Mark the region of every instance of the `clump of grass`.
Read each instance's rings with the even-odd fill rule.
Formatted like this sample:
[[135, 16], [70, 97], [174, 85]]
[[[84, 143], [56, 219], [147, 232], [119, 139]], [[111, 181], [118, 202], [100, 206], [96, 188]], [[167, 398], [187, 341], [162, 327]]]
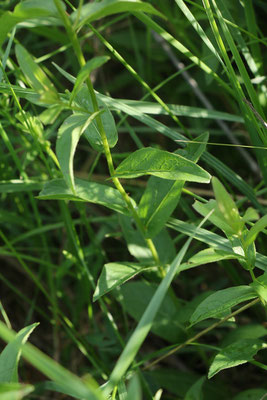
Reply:
[[[1, 113], [0, 131], [3, 150], [1, 156], [1, 260], [0, 337], [8, 343], [0, 355], [0, 389], [6, 398], [41, 398], [122, 399], [214, 398], [227, 399], [264, 398], [267, 389], [263, 376], [266, 369], [264, 310], [267, 301], [266, 212], [266, 89], [264, 71], [264, 51], [267, 43], [262, 32], [264, 24], [260, 1], [234, 4], [219, 0], [159, 2], [120, 0], [84, 2], [26, 0], [21, 2], [3, 2], [0, 19], [1, 71], [0, 75]], [[19, 363], [21, 356], [42, 374], [37, 378], [27, 363]]]

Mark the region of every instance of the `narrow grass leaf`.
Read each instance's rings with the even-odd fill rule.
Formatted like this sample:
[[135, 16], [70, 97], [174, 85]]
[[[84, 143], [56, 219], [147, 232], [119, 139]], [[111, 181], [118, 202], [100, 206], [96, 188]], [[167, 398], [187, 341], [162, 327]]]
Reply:
[[[82, 7], [80, 11], [80, 19], [79, 28], [85, 24], [113, 14], [125, 12], [144, 12], [154, 14], [161, 17], [165, 19], [164, 15], [155, 9], [151, 4], [137, 0], [134, 1], [130, 0], [104, 0], [99, 3], [93, 3], [87, 4]], [[75, 21], [77, 17], [78, 11], [75, 11], [71, 16], [72, 20]]]
[[[239, 258], [242, 257], [238, 255], [233, 252], [232, 246], [229, 240], [219, 235], [205, 229], [200, 228], [195, 233], [195, 238], [200, 241], [205, 243], [211, 247], [217, 249], [222, 250]], [[171, 218], [168, 223], [167, 226], [184, 234], [190, 236], [194, 235], [194, 225], [175, 219]], [[256, 259], [255, 266], [267, 272], [267, 257], [259, 253], [256, 253]]]
[[66, 183], [63, 179], [57, 179], [47, 182], [37, 198], [41, 200], [67, 200], [88, 202], [102, 205], [113, 210], [123, 213], [128, 214], [129, 212], [125, 205], [123, 200], [119, 192], [115, 189], [111, 187], [94, 182], [86, 181], [75, 177], [75, 196]]
[[192, 315], [190, 320], [191, 326], [203, 320], [210, 318], [216, 318], [226, 312], [233, 307], [238, 304], [245, 301], [258, 297], [250, 286], [241, 285], [243, 286], [238, 286], [220, 290], [206, 298], [196, 309]]
[[253, 358], [258, 352], [260, 350], [267, 347], [261, 340], [255, 339], [242, 339], [222, 349], [215, 357], [210, 367], [208, 375], [209, 379], [222, 370], [229, 368], [235, 367], [246, 363], [253, 360]]
[[200, 167], [192, 162], [176, 154], [161, 150], [149, 147], [146, 147], [136, 151], [126, 158], [116, 169], [115, 173], [117, 177], [130, 178], [138, 177], [144, 175], [153, 175], [164, 179], [179, 180], [185, 180], [197, 182], [208, 183], [210, 180], [210, 175]]
[[[174, 115], [187, 117], [191, 118], [210, 119], [222, 120], [226, 121], [244, 123], [244, 118], [241, 116], [220, 111], [216, 110], [211, 110], [203, 108], [198, 107], [194, 107], [182, 105], [170, 104], [166, 103], [168, 107]], [[125, 105], [127, 105], [145, 114], [158, 115], [168, 115], [167, 111], [159, 104], [157, 103], [145, 101], [140, 101], [124, 99], [122, 100]]]
[[0, 383], [0, 394], [1, 400], [19, 400], [25, 397], [34, 391], [34, 386], [30, 385], [15, 383]]
[[191, 12], [189, 8], [188, 8], [183, 0], [175, 0], [175, 1], [177, 5], [186, 17], [190, 23], [192, 27], [193, 27], [200, 37], [201, 39], [212, 53], [216, 57], [224, 68], [224, 64], [218, 52], [215, 48], [214, 46], [197, 20]]
[[103, 393], [109, 393], [110, 388], [114, 387], [121, 379], [134, 359], [138, 351], [149, 332], [152, 326], [155, 317], [167, 293], [169, 287], [173, 279], [177, 274], [183, 258], [186, 253], [193, 237], [188, 239], [171, 264], [166, 275], [158, 287], [141, 318], [137, 326], [126, 345], [117, 362], [111, 374], [109, 382], [105, 388]]
[[34, 191], [39, 191], [43, 188], [44, 184], [44, 182], [37, 181], [33, 180], [30, 179], [26, 181], [25, 180], [13, 179], [15, 180], [4, 181], [0, 181], [0, 193], [10, 193]]
[[89, 118], [87, 114], [76, 113], [67, 118], [63, 123], [59, 129], [58, 134], [56, 145], [56, 151], [61, 170], [65, 180], [67, 184], [75, 195], [75, 187], [73, 166], [73, 162], [75, 153], [79, 140], [81, 136], [89, 126], [97, 115], [101, 112], [99, 111], [89, 116]]
[[18, 382], [18, 365], [21, 354], [22, 347], [28, 339], [33, 330], [38, 326], [38, 322], [28, 326], [19, 331], [13, 339], [4, 349], [0, 355], [0, 383]]
[[146, 270], [151, 269], [140, 264], [124, 262], [114, 262], [112, 263], [108, 263], [104, 265], [97, 283], [95, 291], [93, 297], [93, 301], [97, 300], [102, 296], [109, 292], [115, 288], [120, 286], [124, 283], [138, 274]]
[[[188, 139], [184, 136], [170, 128], [158, 121], [136, 109], [135, 109], [124, 103], [124, 101], [115, 99], [98, 93], [98, 98], [100, 99], [112, 109], [114, 108], [134, 117], [142, 123], [146, 125], [169, 138], [173, 140], [181, 140], [181, 146], [185, 146], [185, 143]], [[211, 154], [205, 151], [202, 156], [202, 160], [206, 162], [212, 168], [223, 176], [233, 185], [237, 188], [249, 198], [254, 206], [260, 211], [265, 213], [265, 209], [258, 201], [253, 190], [250, 185], [245, 182], [238, 174], [223, 163], [223, 162], [216, 158]]]
[[[85, 400], [104, 400], [99, 389], [98, 388], [96, 383], [91, 377], [88, 381], [83, 381], [43, 353], [34, 346], [26, 342], [22, 348], [22, 354], [25, 359], [46, 376], [50, 379], [64, 386], [66, 390], [70, 391], [72, 395]], [[13, 331], [8, 329], [3, 322], [0, 321], [0, 337], [7, 342], [11, 342], [15, 339], [16, 335]]]
[[[180, 310], [184, 307], [184, 303], [181, 304], [178, 298], [168, 292], [163, 300], [153, 321], [151, 328], [151, 332], [156, 335], [171, 343], [176, 343], [182, 341], [186, 338], [186, 331], [183, 324], [184, 319], [181, 324], [180, 317]], [[117, 293], [114, 291], [114, 297], [119, 298], [123, 309], [137, 322], [139, 322], [148, 305], [155, 294], [158, 286], [154, 283], [148, 282], [146, 281], [134, 280], [124, 284]]]

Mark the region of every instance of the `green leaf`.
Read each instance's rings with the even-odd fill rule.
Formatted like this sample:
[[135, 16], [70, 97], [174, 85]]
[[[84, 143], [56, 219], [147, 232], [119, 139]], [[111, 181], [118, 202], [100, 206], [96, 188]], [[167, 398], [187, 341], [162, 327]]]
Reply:
[[[118, 135], [117, 130], [113, 116], [109, 109], [102, 101], [97, 98], [98, 104], [101, 111], [101, 119], [108, 141], [110, 149], [115, 146], [118, 139]], [[84, 135], [93, 148], [99, 151], [103, 151], [103, 148], [101, 136], [96, 121], [93, 121], [87, 128], [84, 133]], [[90, 114], [94, 113], [94, 109], [90, 95], [86, 87], [82, 87], [78, 92], [75, 99], [75, 103], [84, 108], [87, 109]]]
[[255, 241], [257, 236], [267, 225], [267, 215], [266, 215], [263, 217], [253, 225], [253, 226], [249, 231], [245, 239], [244, 247], [246, 248]]
[[[137, 0], [134, 1], [130, 0], [103, 0], [98, 3], [92, 3], [84, 5], [81, 9], [80, 14], [80, 20], [79, 27], [85, 24], [113, 14], [125, 12], [144, 12], [154, 14], [161, 17], [165, 19], [164, 15], [155, 9], [151, 4]], [[75, 21], [77, 17], [77, 11], [71, 15], [72, 20]]]
[[[217, 249], [222, 250], [230, 254], [230, 253], [235, 254], [239, 257], [243, 258], [245, 260], [244, 256], [241, 256], [233, 252], [232, 243], [227, 239], [208, 230], [200, 228], [196, 230], [195, 225], [184, 222], [180, 220], [171, 218], [168, 223], [167, 226], [177, 231], [189, 236], [195, 235], [195, 238], [200, 241], [205, 243], [211, 247]], [[256, 253], [256, 259], [255, 266], [267, 272], [267, 257], [259, 253]]]
[[[192, 240], [190, 237], [183, 246], [171, 264], [164, 278], [157, 288], [150, 301], [144, 306], [146, 307], [144, 312], [139, 320], [138, 324], [123, 350], [110, 376], [110, 379], [103, 393], [109, 393], [112, 388], [119, 382], [134, 359], [137, 353], [152, 327], [155, 319], [162, 303], [167, 296], [168, 290], [173, 279], [180, 272], [179, 268], [183, 258], [185, 255]], [[126, 285], [122, 286], [121, 290], [125, 289]], [[147, 292], [142, 290], [142, 295]], [[166, 310], [167, 315], [170, 312]], [[139, 291], [139, 298], [141, 297]], [[204, 223], [205, 219], [201, 222]]]
[[[184, 181], [176, 181], [158, 178], [152, 175], [149, 179], [144, 193], [140, 201], [138, 209], [139, 209], [139, 214], [146, 228], [147, 237], [153, 238], [157, 234], [158, 234], [163, 227], [178, 204], [184, 184]], [[195, 138], [196, 142], [201, 142], [200, 144], [191, 142], [187, 145], [186, 149], [177, 151], [178, 154], [196, 163], [205, 149], [209, 134], [205, 133]]]
[[262, 300], [263, 304], [267, 304], [267, 272], [264, 273], [264, 274], [260, 276], [249, 285], [253, 288], [260, 298]]
[[[23, 357], [37, 369], [50, 379], [61, 385], [74, 396], [86, 400], [104, 400], [104, 398], [101, 394], [101, 392], [92, 377], [88, 380], [82, 380], [60, 365], [29, 343], [25, 343], [22, 349]], [[7, 342], [11, 342], [15, 339], [16, 341], [16, 334], [11, 330], [6, 327], [4, 323], [0, 321], [0, 337]]]
[[108, 56], [98, 56], [100, 57], [95, 57], [90, 60], [83, 66], [79, 72], [74, 85], [70, 98], [70, 104], [71, 104], [78, 92], [86, 78], [89, 76], [92, 71], [98, 68], [108, 61], [111, 58]]
[[237, 235], [241, 234], [243, 226], [244, 226], [244, 222], [240, 216], [238, 209], [235, 203], [232, 198], [225, 189], [224, 187], [217, 178], [213, 177], [212, 180], [212, 184], [215, 195], [216, 200], [218, 207], [224, 218], [226, 223], [228, 224]]
[[102, 270], [99, 278], [97, 284], [93, 297], [93, 301], [99, 300], [99, 298], [115, 288], [120, 286], [124, 283], [138, 274], [146, 270], [151, 269], [140, 264], [135, 263], [121, 262], [115, 262], [113, 263], [109, 263], [105, 264]]
[[210, 176], [207, 172], [197, 165], [181, 156], [161, 150], [149, 147], [146, 147], [136, 151], [126, 158], [118, 167], [115, 172], [117, 177], [124, 178], [132, 178], [144, 175], [153, 175], [165, 179], [189, 181], [207, 183], [210, 181]]
[[73, 166], [73, 160], [77, 145], [81, 136], [99, 113], [98, 111], [90, 116], [86, 114], [81, 114], [76, 113], [67, 118], [63, 123], [59, 129], [58, 134], [56, 145], [56, 151], [61, 170], [65, 180], [67, 184], [71, 189], [74, 195], [75, 193], [75, 188]]
[[137, 374], [134, 374], [130, 381], [128, 386], [127, 389], [127, 395], [125, 400], [142, 400], [142, 391], [140, 382]]
[[238, 286], [220, 290], [206, 298], [196, 309], [191, 317], [190, 321], [191, 325], [193, 325], [203, 320], [210, 318], [221, 318], [221, 315], [229, 311], [229, 309], [242, 302], [258, 297], [250, 286], [241, 285], [243, 286]]
[[[173, 104], [165, 103], [174, 115], [200, 119], [206, 119], [221, 120], [235, 122], [244, 123], [244, 120], [241, 116], [220, 111], [197, 107]], [[168, 115], [167, 111], [159, 104], [154, 102], [135, 100], [123, 99], [123, 104], [126, 106], [131, 108], [136, 115], [139, 113], [154, 115]], [[184, 138], [183, 143], [189, 140]]]
[[[9, 11], [3, 13], [0, 18], [0, 48], [7, 37], [9, 31], [17, 24], [28, 20], [41, 18], [43, 23], [45, 17], [57, 17], [57, 10], [54, 4], [54, 0], [28, 0], [19, 2], [15, 8], [13, 13]], [[64, 4], [61, 5], [65, 8]]]
[[143, 222], [146, 228], [146, 236], [152, 238], [158, 234], [161, 230], [178, 204], [184, 184], [184, 181], [176, 181], [158, 178], [159, 177], [151, 176], [147, 183], [146, 189], [140, 201], [138, 211], [139, 209], [139, 215]]
[[244, 214], [242, 218], [245, 223], [253, 221], [257, 221], [259, 219], [259, 215], [257, 211], [253, 208], [252, 207], [248, 207]]
[[208, 203], [203, 203], [196, 200], [193, 205], [193, 207], [197, 212], [203, 216], [205, 216], [209, 214], [213, 209], [215, 211], [210, 215], [208, 219], [216, 226], [220, 229], [228, 236], [232, 236], [235, 232], [225, 219], [223, 214], [219, 210], [217, 202], [212, 199], [207, 202]]
[[203, 400], [203, 396], [202, 389], [203, 383], [205, 382], [206, 378], [207, 377], [203, 376], [195, 382], [192, 386], [187, 392], [184, 398], [184, 400]]
[[241, 392], [237, 395], [233, 397], [233, 400], [263, 400], [267, 393], [266, 389], [261, 388], [258, 388], [254, 389], [249, 389]]
[[181, 270], [185, 270], [197, 267], [201, 265], [205, 265], [209, 263], [212, 263], [228, 259], [234, 259], [238, 258], [238, 255], [228, 252], [217, 249], [211, 248], [207, 248], [197, 253], [193, 256], [185, 263], [184, 262], [181, 266]]
[[[19, 3], [18, 3], [14, 10], [15, 15], [24, 19], [33, 18], [35, 18], [47, 16], [54, 16], [54, 17], [58, 16], [58, 12], [53, 0], [25, 0]], [[61, 0], [61, 4], [64, 9], [66, 8], [64, 4]]]
[[38, 191], [42, 189], [44, 185], [44, 183], [39, 181], [40, 182], [33, 180], [26, 180], [28, 181], [18, 179], [14, 179], [14, 180], [5, 181], [1, 181], [0, 184], [0, 193], [12, 193], [21, 192], [34, 191]]
[[[115, 99], [98, 93], [98, 97], [110, 107], [121, 111], [129, 115], [158, 132], [175, 141], [178, 139], [182, 141], [182, 142], [186, 142], [188, 139], [184, 136], [158, 121], [145, 114], [138, 110], [126, 105], [124, 101]], [[259, 203], [251, 186], [246, 183], [237, 173], [232, 170], [218, 159], [208, 152], [206, 150], [202, 156], [202, 160], [219, 173], [223, 175], [230, 183], [234, 185], [243, 193], [248, 197], [258, 210], [265, 211], [263, 206]]]
[[242, 339], [257, 339], [261, 338], [266, 337], [267, 333], [267, 328], [266, 328], [262, 325], [258, 323], [258, 324], [253, 323], [235, 327], [235, 329], [231, 330], [228, 331], [224, 337], [221, 343], [221, 347], [225, 347], [229, 345]]
[[28, 326], [24, 328], [17, 333], [15, 338], [5, 347], [0, 356], [0, 383], [18, 382], [18, 365], [21, 354], [21, 349], [22, 347], [28, 339], [33, 330], [38, 326], [38, 322]]
[[[178, 312], [181, 306], [178, 298], [172, 298], [172, 295], [167, 294], [164, 299], [153, 322], [151, 329], [152, 332], [157, 335], [172, 343], [176, 343], [185, 339], [185, 330], [179, 319]], [[118, 295], [121, 299], [121, 302], [125, 310], [137, 321], [139, 321], [152, 298], [157, 290], [157, 286], [154, 284], [138, 281], [132, 281], [121, 286], [120, 291]], [[117, 296], [115, 291], [113, 296]]]
[[15, 47], [16, 56], [20, 67], [31, 86], [41, 95], [41, 98], [44, 102], [53, 103], [58, 100], [58, 94], [54, 86], [47, 76], [40, 67], [34, 60], [30, 54], [24, 47], [19, 44], [18, 43]]
[[29, 394], [34, 391], [34, 386], [30, 385], [25, 385], [17, 383], [0, 383], [0, 394], [1, 400], [19, 400], [23, 398]]
[[212, 377], [219, 372], [224, 369], [231, 368], [245, 363], [253, 360], [253, 356], [260, 350], [267, 347], [261, 340], [253, 339], [243, 339], [232, 344], [226, 347], [219, 352], [215, 357], [209, 369], [208, 378]]
[[111, 187], [97, 183], [93, 182], [86, 181], [75, 177], [75, 196], [71, 190], [63, 179], [57, 179], [47, 182], [37, 198], [44, 200], [67, 200], [88, 202], [102, 205], [106, 207], [121, 213], [127, 214], [128, 211], [120, 194], [117, 190]]
[[[137, 259], [144, 265], [149, 265], [154, 264], [154, 260], [150, 251], [143, 237], [139, 231], [135, 229], [130, 218], [125, 216], [120, 216], [120, 221], [122, 228], [124, 237], [127, 243], [130, 254]], [[153, 242], [157, 250], [160, 259], [162, 264], [168, 264], [175, 256], [175, 248], [172, 239], [166, 229], [162, 229], [160, 233], [153, 238]]]

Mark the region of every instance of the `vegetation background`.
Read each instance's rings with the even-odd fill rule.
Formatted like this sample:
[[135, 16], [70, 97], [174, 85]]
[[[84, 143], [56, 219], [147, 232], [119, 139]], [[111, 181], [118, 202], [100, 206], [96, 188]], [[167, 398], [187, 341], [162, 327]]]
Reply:
[[66, 0], [8, 0], [0, 2], [0, 136], [1, 140], [0, 165], [0, 308], [1, 314], [0, 399], [117, 399], [121, 400], [162, 399], [208, 400], [213, 399], [258, 400], [267, 398], [266, 361], [266, 304], [267, 300], [266, 205], [267, 162], [266, 83], [266, 2], [259, 0], [153, 0], [149, 1], [129, 0], [72, 1]]

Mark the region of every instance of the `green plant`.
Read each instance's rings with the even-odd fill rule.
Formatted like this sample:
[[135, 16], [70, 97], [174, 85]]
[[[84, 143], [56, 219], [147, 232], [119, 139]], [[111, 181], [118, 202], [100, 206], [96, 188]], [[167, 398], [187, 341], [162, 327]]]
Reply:
[[[266, 329], [262, 323], [267, 301], [267, 262], [265, 241], [267, 218], [265, 209], [267, 146], [265, 118], [266, 93], [263, 50], [267, 43], [261, 31], [260, 0], [235, 4], [219, 0], [183, 1], [102, 0], [93, 2], [52, 0], [25, 0], [12, 5], [4, 3], [0, 18], [1, 72], [0, 76], [1, 112], [0, 130], [3, 148], [0, 190], [3, 203], [0, 211], [2, 220], [0, 256], [8, 263], [13, 263], [34, 294], [22, 290], [14, 273], [6, 274], [0, 270], [0, 277], [5, 291], [10, 288], [16, 302], [20, 298], [31, 307], [23, 312], [23, 328], [16, 336], [11, 329], [10, 312], [3, 296], [1, 310], [4, 322], [0, 322], [0, 337], [9, 343], [0, 356], [0, 390], [4, 399], [44, 396], [49, 391], [80, 399], [167, 399], [171, 398], [192, 399], [211, 398], [260, 399], [266, 395], [266, 385], [262, 379], [266, 366]], [[18, 365], [20, 354], [50, 380], [24, 385], [18, 383]], [[46, 327], [53, 350], [45, 348], [41, 334], [35, 338], [35, 346], [25, 342], [36, 325], [36, 317]], [[227, 369], [246, 363], [245, 384], [227, 374]], [[214, 198], [207, 200], [202, 196], [211, 180]], [[240, 149], [234, 161], [229, 154], [229, 148]], [[122, 99], [129, 88], [136, 100]], [[173, 82], [176, 78], [185, 80], [175, 91]], [[181, 64], [172, 50], [178, 51], [187, 66]], [[171, 359], [187, 373], [171, 367]], [[257, 162], [246, 151], [246, 147], [253, 149]], [[252, 385], [247, 384], [257, 373], [260, 378]], [[169, 66], [169, 59], [179, 69], [174, 72]], [[217, 111], [223, 101], [226, 110], [236, 112]], [[197, 97], [205, 108], [195, 107]], [[184, 100], [193, 106], [178, 105]], [[221, 145], [222, 152], [216, 155], [216, 148]], [[50, 357], [36, 348], [43, 347]], [[22, 382], [26, 375], [21, 367]], [[234, 143], [225, 143], [225, 136]], [[239, 166], [246, 165], [246, 174]]]

